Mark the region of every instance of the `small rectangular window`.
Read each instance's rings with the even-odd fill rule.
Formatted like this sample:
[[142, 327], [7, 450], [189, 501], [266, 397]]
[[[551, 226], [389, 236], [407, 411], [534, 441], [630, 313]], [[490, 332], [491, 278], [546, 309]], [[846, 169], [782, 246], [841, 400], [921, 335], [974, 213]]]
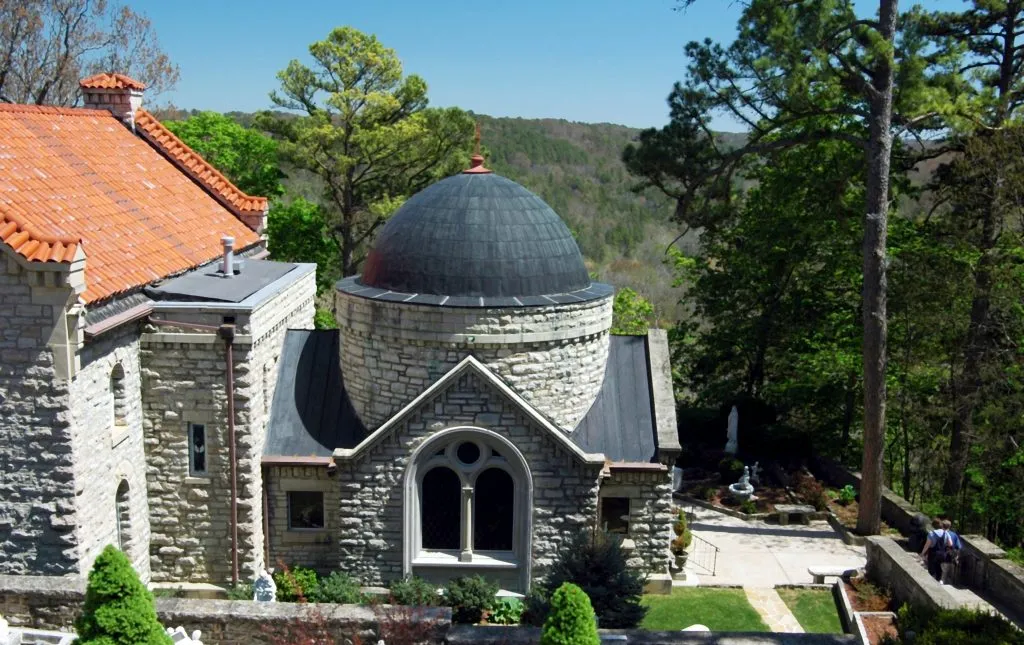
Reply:
[[293, 530], [324, 529], [324, 496], [322, 492], [302, 491], [289, 491], [288, 495], [289, 529]]
[[189, 457], [189, 475], [203, 475], [207, 474], [207, 444], [204, 424], [189, 424], [188, 429]]
[[630, 502], [629, 498], [611, 497], [604, 497], [601, 501], [601, 510], [602, 524], [607, 532], [624, 535], [628, 535], [629, 531], [629, 524]]

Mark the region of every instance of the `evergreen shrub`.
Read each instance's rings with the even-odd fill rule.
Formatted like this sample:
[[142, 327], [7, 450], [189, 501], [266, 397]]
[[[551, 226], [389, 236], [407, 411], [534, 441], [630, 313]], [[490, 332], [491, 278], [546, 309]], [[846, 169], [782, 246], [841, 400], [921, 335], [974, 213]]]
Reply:
[[551, 608], [543, 627], [539, 645], [600, 645], [594, 610], [587, 595], [576, 585], [566, 582], [555, 591], [551, 599]]
[[79, 645], [171, 645], [172, 641], [158, 621], [154, 607], [152, 594], [146, 589], [124, 554], [109, 544], [96, 560], [89, 575], [82, 615], [75, 622]]
[[480, 622], [484, 611], [490, 610], [493, 606], [498, 589], [498, 585], [488, 581], [479, 575], [454, 578], [450, 581], [444, 592], [444, 604], [452, 608], [453, 616], [453, 622], [475, 624]]
[[1024, 633], [1002, 618], [982, 611], [966, 609], [946, 610], [935, 610], [903, 605], [898, 612], [898, 627], [904, 642], [911, 642], [906, 637], [908, 630], [916, 635], [912, 643], [919, 645], [1024, 645]]
[[437, 587], [424, 579], [416, 576], [411, 576], [404, 579], [392, 581], [389, 588], [392, 603], [397, 605], [414, 606], [438, 606], [441, 602], [441, 597], [437, 592]]
[[501, 625], [512, 625], [520, 623], [524, 610], [524, 602], [517, 598], [503, 598], [496, 602], [488, 620], [489, 623]]
[[311, 602], [347, 604], [359, 604], [363, 598], [358, 582], [343, 572], [335, 571], [325, 578], [321, 579], [308, 598]]
[[718, 471], [724, 483], [732, 483], [737, 482], [742, 475], [744, 470], [744, 463], [738, 459], [731, 457], [726, 457], [719, 462]]
[[542, 625], [548, 613], [551, 592], [569, 581], [579, 587], [587, 595], [602, 628], [633, 628], [640, 623], [647, 611], [640, 603], [645, 579], [644, 574], [629, 568], [619, 538], [605, 533], [592, 534], [583, 530], [566, 543], [545, 578], [535, 587], [537, 593], [531, 593], [527, 598], [524, 622], [534, 625]]

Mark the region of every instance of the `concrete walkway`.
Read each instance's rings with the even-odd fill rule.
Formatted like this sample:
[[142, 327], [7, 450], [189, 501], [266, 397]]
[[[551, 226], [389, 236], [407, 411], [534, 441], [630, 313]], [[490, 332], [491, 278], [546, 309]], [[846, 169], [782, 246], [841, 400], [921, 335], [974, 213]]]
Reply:
[[694, 540], [685, 568], [689, 584], [706, 585], [733, 585], [745, 587], [771, 588], [780, 584], [813, 583], [807, 567], [819, 565], [858, 568], [866, 565], [866, 553], [864, 548], [844, 544], [837, 533], [824, 521], [813, 522], [809, 525], [792, 525], [783, 526], [757, 521], [749, 522], [699, 507], [694, 507], [695, 518], [689, 525], [694, 535], [719, 548], [716, 559], [714, 553], [698, 540]]
[[804, 633], [804, 629], [800, 625], [795, 617], [774, 588], [760, 587], [744, 587], [744, 591], [750, 604], [761, 616], [772, 632], [799, 633]]

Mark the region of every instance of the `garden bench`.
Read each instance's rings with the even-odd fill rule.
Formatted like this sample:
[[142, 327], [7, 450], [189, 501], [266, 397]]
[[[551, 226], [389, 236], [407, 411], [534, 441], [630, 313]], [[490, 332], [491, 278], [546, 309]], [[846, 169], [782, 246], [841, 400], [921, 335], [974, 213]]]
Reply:
[[816, 509], [812, 506], [808, 505], [794, 504], [776, 504], [774, 508], [778, 515], [778, 521], [780, 525], [785, 525], [789, 524], [790, 516], [795, 515], [799, 516], [801, 523], [805, 524], [809, 524], [809, 515], [815, 513]]
[[812, 576], [814, 584], [824, 584], [826, 577], [841, 577], [851, 570], [848, 566], [822, 565], [808, 567], [808, 573]]

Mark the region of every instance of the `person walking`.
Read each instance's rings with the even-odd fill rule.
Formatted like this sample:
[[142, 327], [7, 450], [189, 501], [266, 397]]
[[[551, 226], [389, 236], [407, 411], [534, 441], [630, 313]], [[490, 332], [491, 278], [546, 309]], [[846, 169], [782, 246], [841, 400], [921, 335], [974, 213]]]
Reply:
[[960, 537], [956, 532], [952, 530], [952, 524], [950, 520], [942, 520], [942, 528], [944, 535], [943, 540], [945, 545], [943, 561], [940, 563], [941, 573], [940, 584], [952, 584], [959, 561], [959, 554], [962, 547], [962, 543]]
[[936, 517], [932, 521], [933, 530], [928, 533], [927, 539], [921, 555], [926, 561], [929, 574], [942, 585], [942, 570], [941, 565], [945, 558], [946, 533], [942, 528], [942, 523], [940, 519]]

